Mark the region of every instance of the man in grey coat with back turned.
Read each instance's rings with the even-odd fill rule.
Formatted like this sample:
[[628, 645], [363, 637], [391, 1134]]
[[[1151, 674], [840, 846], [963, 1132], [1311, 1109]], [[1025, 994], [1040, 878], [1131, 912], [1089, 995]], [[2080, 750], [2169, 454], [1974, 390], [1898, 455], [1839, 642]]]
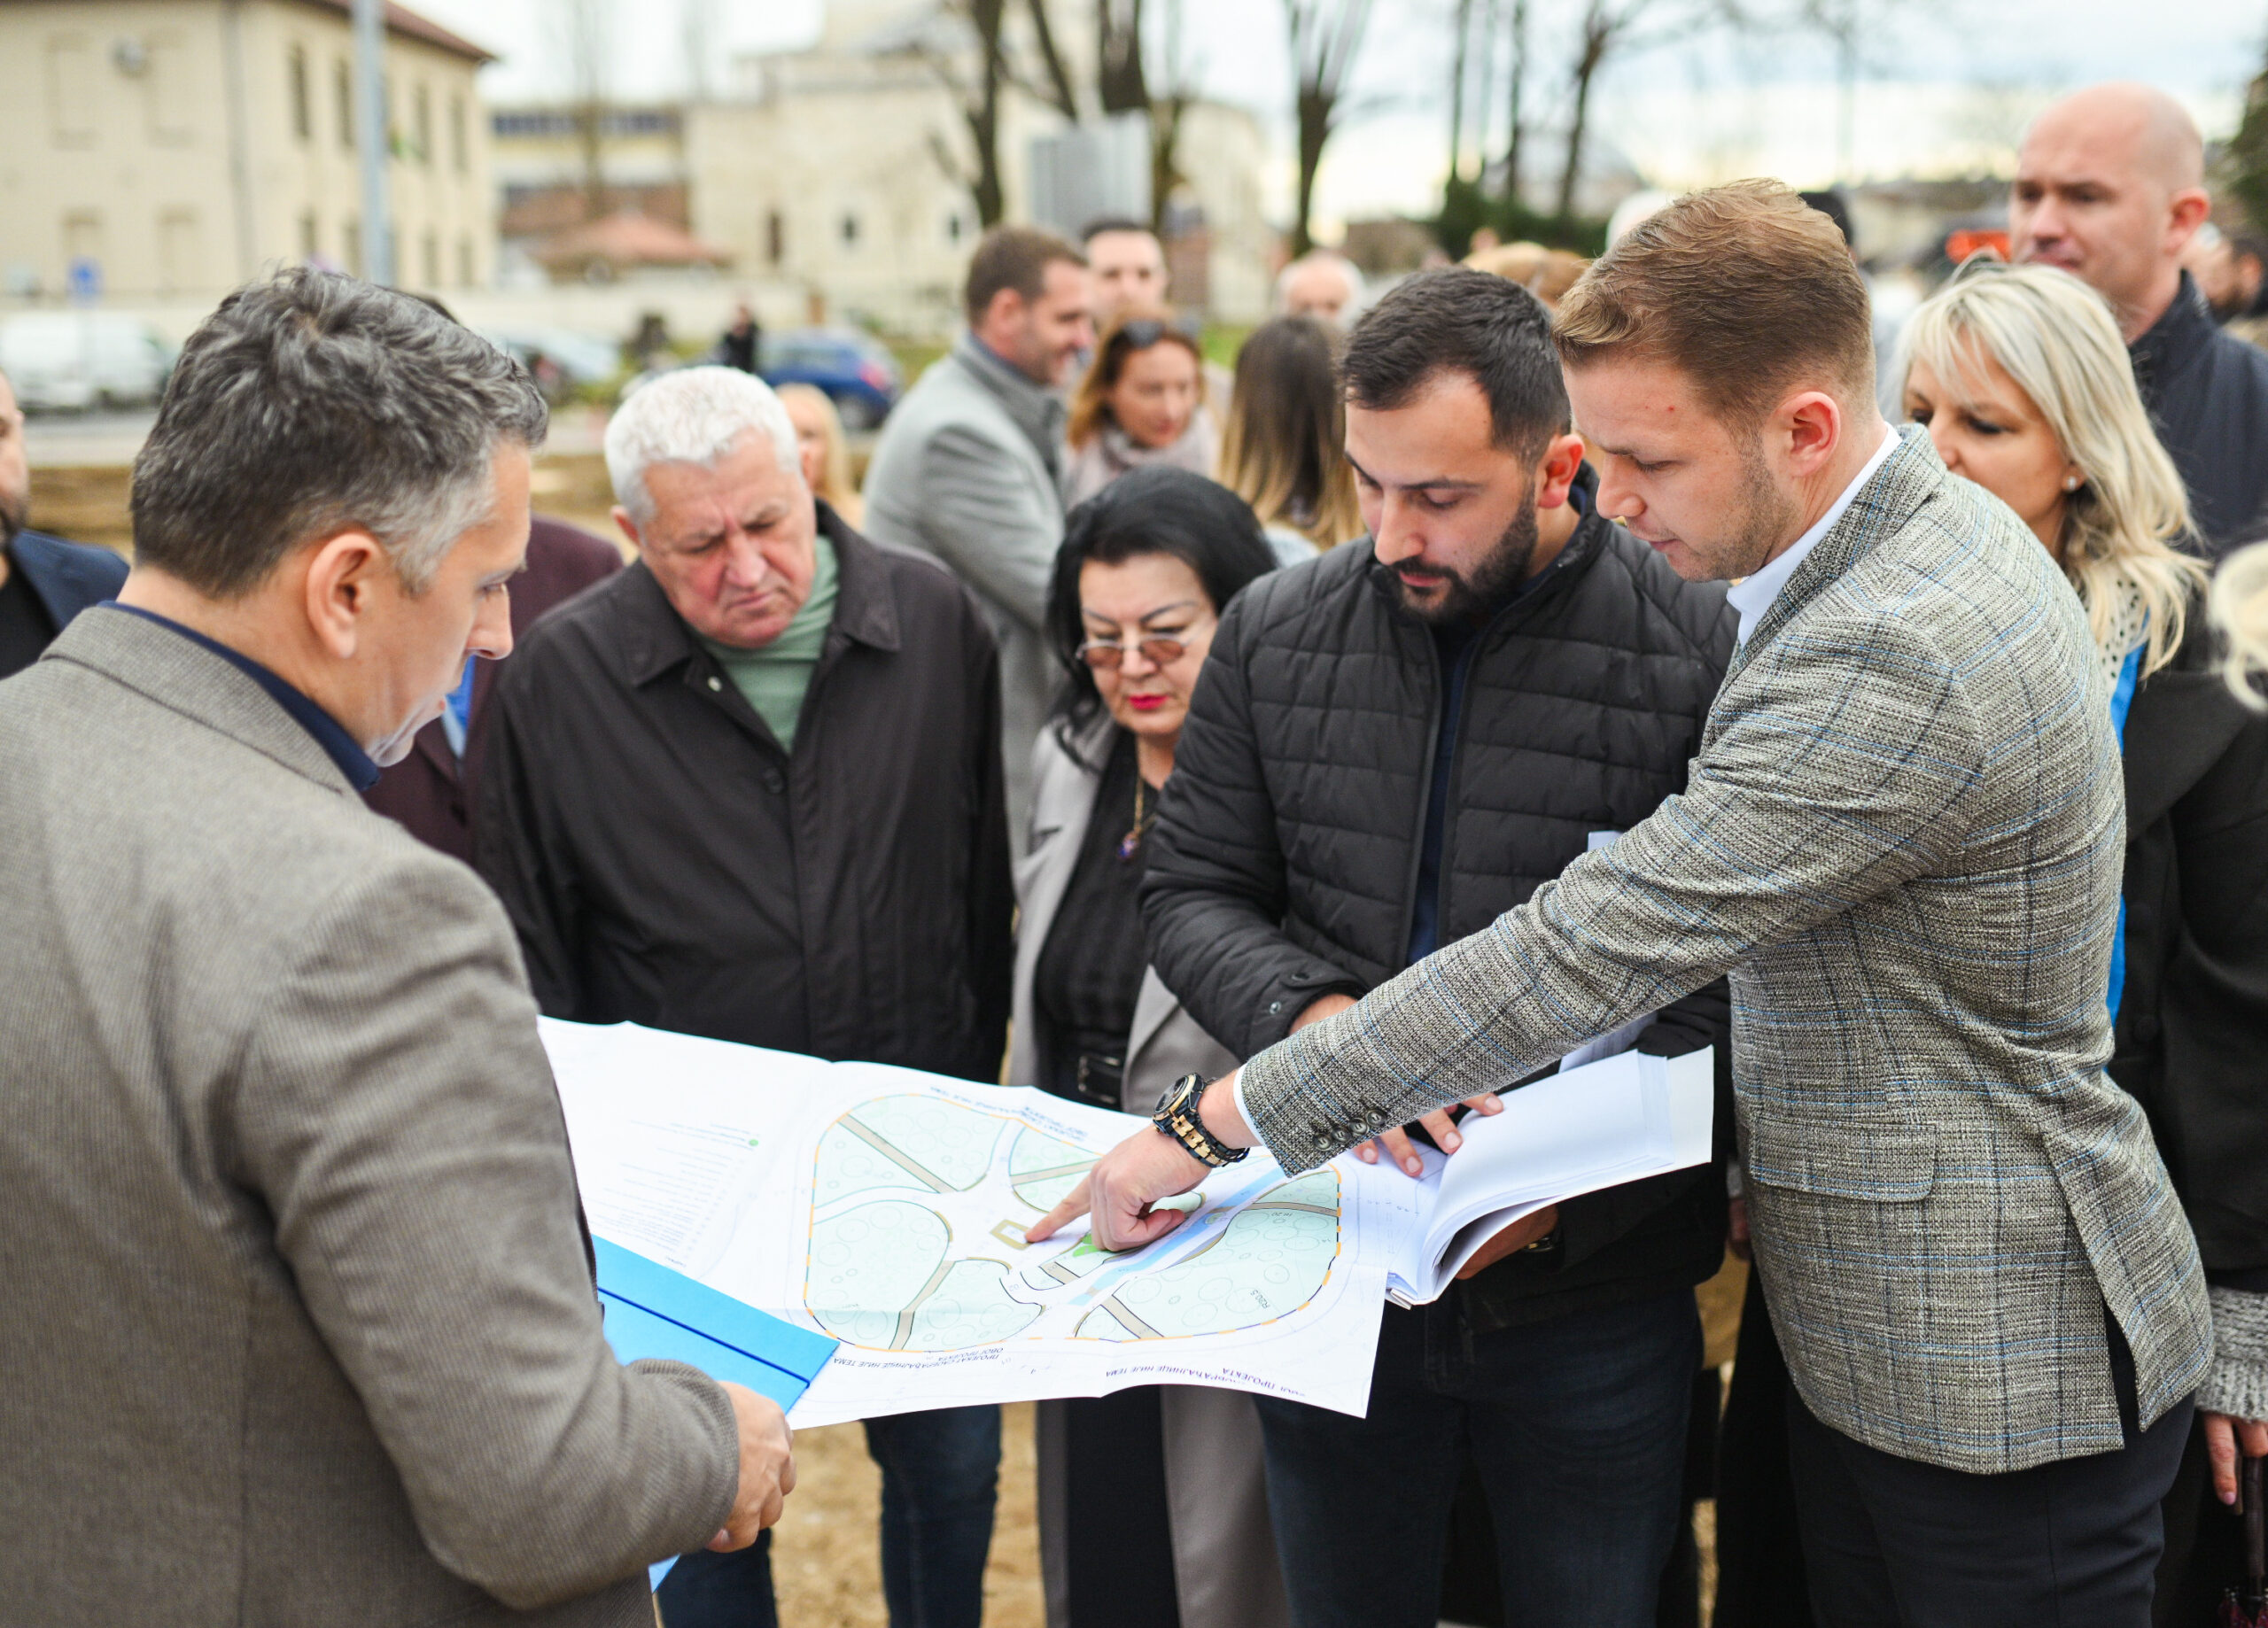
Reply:
[[2108, 1079], [2107, 980], [2122, 876], [2124, 800], [2117, 742], [2083, 610], [2028, 529], [2000, 501], [1943, 469], [1925, 434], [1892, 435], [1876, 410], [1867, 295], [1835, 226], [1775, 182], [1749, 182], [1682, 198], [1619, 241], [1560, 305], [1555, 333], [1573, 410], [1601, 469], [1598, 502], [1689, 579], [1731, 578], [1740, 639], [1682, 794], [1497, 919], [1189, 1097], [1169, 1138], [1146, 1131], [1109, 1154], [1049, 1223], [1091, 1198], [1099, 1242], [1116, 1248], [1162, 1234], [1180, 1217], [1148, 1206], [1255, 1141], [1296, 1172], [1439, 1105], [1503, 1087], [1584, 1040], [1729, 973], [1736, 1109], [1755, 1259], [1792, 1377], [1791, 1454], [1814, 1607], [1826, 1624], [1972, 1628], [2040, 1621], [2144, 1628], [2162, 1533], [2156, 1508], [2177, 1469], [2210, 1342], [2198, 1254], [2139, 1105]]
[[1000, 649], [1004, 765], [1011, 842], [1021, 856], [1030, 810], [1032, 749], [1060, 678], [1045, 631], [1047, 592], [1064, 525], [1060, 459], [1064, 409], [1057, 392], [1094, 341], [1084, 259], [1061, 239], [1028, 227], [1000, 227], [986, 234], [972, 257], [964, 293], [970, 331], [926, 373], [889, 416], [876, 446], [864, 487], [866, 533], [874, 541], [924, 550], [940, 558], [974, 591], [990, 619]]
[[185, 347], [134, 475], [136, 564], [118, 601], [78, 616], [36, 665], [0, 687], [0, 825], [12, 838], [0, 903], [0, 1257], [14, 1314], [0, 1324], [0, 1616], [24, 1624], [652, 1625], [647, 1566], [684, 1550], [751, 1544], [794, 1484], [784, 1419], [772, 1402], [675, 1363], [617, 1364], [603, 1338], [560, 1110], [509, 923], [472, 873], [365, 809], [356, 796], [437, 713], [469, 656], [509, 653], [508, 584], [525, 554], [530, 461], [546, 412], [524, 369], [411, 299], [303, 270], [231, 295]]

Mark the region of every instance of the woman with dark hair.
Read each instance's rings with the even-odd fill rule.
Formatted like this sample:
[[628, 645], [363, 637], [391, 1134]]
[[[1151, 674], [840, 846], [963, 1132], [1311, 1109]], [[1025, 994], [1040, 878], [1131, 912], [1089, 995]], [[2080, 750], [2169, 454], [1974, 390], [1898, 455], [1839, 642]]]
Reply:
[[[1184, 1073], [1223, 1074], [1237, 1062], [1190, 1018], [1147, 965], [1138, 902], [1146, 841], [1192, 693], [1222, 611], [1237, 592], [1276, 564], [1250, 508], [1230, 491], [1184, 469], [1148, 468], [1130, 473], [1071, 512], [1050, 590], [1047, 626], [1068, 682], [1034, 754], [1034, 805], [1029, 849], [1016, 876], [1021, 914], [1009, 1080], [1094, 1105], [1142, 1113]], [[1208, 1388], [1165, 1386], [1040, 1404], [1039, 1438], [1042, 1553], [1051, 1628], [1268, 1628], [1288, 1622], [1269, 1522], [1257, 1414], [1247, 1395]]]
[[1132, 469], [1164, 465], [1207, 475], [1213, 466], [1216, 439], [1213, 420], [1203, 406], [1203, 358], [1196, 340], [1161, 311], [1133, 311], [1115, 319], [1099, 337], [1091, 364], [1073, 393], [1065, 433], [1070, 454], [1062, 476], [1066, 507], [1084, 502]]
[[1334, 333], [1312, 317], [1280, 317], [1255, 329], [1239, 350], [1216, 477], [1253, 507], [1278, 559], [1289, 565], [1359, 536], [1363, 531], [1352, 472], [1343, 454], [1344, 410], [1337, 376]]

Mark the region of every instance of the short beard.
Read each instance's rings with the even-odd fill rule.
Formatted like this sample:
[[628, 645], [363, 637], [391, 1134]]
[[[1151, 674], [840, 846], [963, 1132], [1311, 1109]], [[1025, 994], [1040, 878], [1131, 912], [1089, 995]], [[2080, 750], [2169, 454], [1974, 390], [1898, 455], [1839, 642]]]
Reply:
[[1514, 516], [1484, 559], [1469, 574], [1430, 566], [1444, 582], [1439, 599], [1419, 603], [1396, 571], [1393, 582], [1401, 606], [1411, 615], [1431, 624], [1446, 625], [1482, 620], [1508, 601], [1526, 578], [1539, 538], [1539, 521], [1531, 492], [1524, 492]]

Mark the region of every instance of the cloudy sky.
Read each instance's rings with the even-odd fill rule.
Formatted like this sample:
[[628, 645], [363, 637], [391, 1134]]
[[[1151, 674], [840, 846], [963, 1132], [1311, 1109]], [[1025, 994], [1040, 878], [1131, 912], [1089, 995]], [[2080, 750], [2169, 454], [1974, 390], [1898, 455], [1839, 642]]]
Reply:
[[[1873, 0], [1853, 136], [1858, 173], [1881, 174], [1961, 169], [2005, 145], [2031, 108], [2053, 90], [2120, 74], [2148, 79], [2183, 97], [2212, 136], [2233, 127], [2243, 84], [2259, 69], [2268, 41], [2268, 0], [2187, 0], [2148, 9], [2149, 29], [2137, 29], [2135, 0]], [[1822, 43], [1783, 31], [1744, 38], [1688, 41], [1632, 55], [1612, 67], [1594, 97], [1595, 129], [1649, 179], [1674, 187], [1750, 173], [1774, 173], [1803, 185], [1835, 179], [1838, 103], [1831, 54]], [[1356, 84], [1365, 107], [1360, 134], [1326, 159], [1319, 203], [1325, 217], [1427, 207], [1445, 171], [1448, 21], [1455, 0], [1379, 0]], [[605, 0], [611, 9], [613, 93], [628, 97], [675, 95], [687, 85], [686, 5], [703, 5], [720, 86], [727, 56], [807, 44], [819, 32], [822, 0]], [[1283, 42], [1281, 0], [1187, 0], [1186, 55], [1207, 93], [1251, 107], [1276, 130], [1279, 152], [1267, 187], [1279, 211], [1289, 198], [1288, 69]], [[412, 4], [502, 55], [484, 82], [493, 102], [555, 97], [571, 82], [561, 0], [409, 0]], [[1549, 76], [1531, 95], [1550, 104], [1565, 39], [1552, 25], [1575, 10], [1570, 0], [1535, 0], [1535, 53]]]

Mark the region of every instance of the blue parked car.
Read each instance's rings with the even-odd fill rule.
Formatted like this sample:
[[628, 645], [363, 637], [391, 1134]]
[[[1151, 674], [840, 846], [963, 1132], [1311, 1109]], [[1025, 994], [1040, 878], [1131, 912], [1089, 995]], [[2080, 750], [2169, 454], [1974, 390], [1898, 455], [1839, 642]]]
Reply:
[[879, 426], [903, 392], [902, 371], [888, 349], [867, 334], [851, 329], [813, 328], [764, 336], [760, 359], [760, 376], [772, 385], [802, 382], [818, 387], [832, 399], [847, 430], [859, 430]]

